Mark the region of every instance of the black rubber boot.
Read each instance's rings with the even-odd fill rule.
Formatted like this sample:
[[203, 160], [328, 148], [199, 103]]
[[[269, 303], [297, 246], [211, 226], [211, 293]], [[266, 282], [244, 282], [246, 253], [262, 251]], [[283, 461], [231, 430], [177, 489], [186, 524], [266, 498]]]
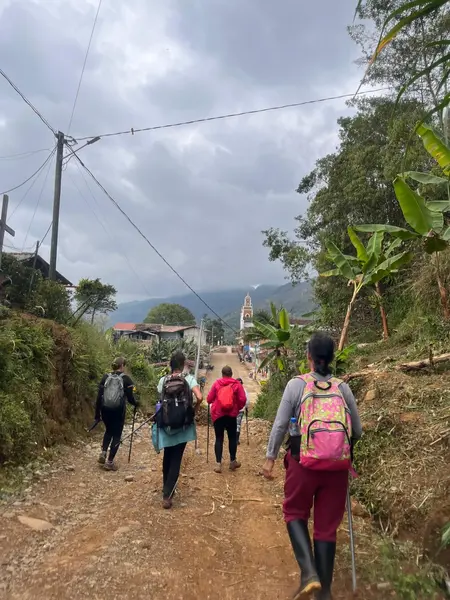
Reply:
[[287, 528], [296, 559], [301, 569], [301, 577], [300, 586], [294, 595], [293, 600], [312, 598], [314, 594], [321, 590], [320, 581], [316, 571], [310, 538], [308, 528], [306, 521], [298, 520], [287, 523]]
[[237, 441], [237, 445], [240, 445], [240, 431], [237, 431], [236, 439]]
[[322, 586], [322, 591], [317, 596], [317, 600], [332, 600], [331, 588], [333, 577], [334, 565], [336, 549], [336, 543], [314, 540], [314, 549], [316, 569]]

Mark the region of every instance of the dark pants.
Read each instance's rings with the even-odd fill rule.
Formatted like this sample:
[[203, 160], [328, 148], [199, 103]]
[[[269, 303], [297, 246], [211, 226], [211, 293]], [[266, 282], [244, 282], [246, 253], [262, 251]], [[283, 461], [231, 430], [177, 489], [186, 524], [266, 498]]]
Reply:
[[183, 454], [186, 447], [186, 443], [182, 443], [177, 445], [165, 448], [163, 458], [163, 498], [170, 498], [174, 493], [179, 476]]
[[300, 520], [308, 522], [313, 505], [314, 507], [314, 539], [319, 541], [336, 542], [336, 532], [343, 518], [345, 512], [348, 481], [348, 471], [316, 471], [302, 467], [288, 452], [285, 456], [284, 463], [286, 471], [284, 491], [285, 495], [283, 506], [284, 518], [286, 522]]
[[226, 430], [228, 437], [230, 458], [231, 462], [236, 460], [237, 444], [237, 417], [224, 416], [217, 419], [214, 423], [215, 437], [215, 454], [217, 463], [222, 463], [224, 436]]
[[114, 410], [102, 408], [101, 414], [103, 422], [105, 426], [105, 432], [102, 445], [102, 451], [107, 453], [109, 446], [110, 448], [108, 460], [112, 462], [119, 448], [121, 438], [125, 420], [125, 411], [121, 409]]

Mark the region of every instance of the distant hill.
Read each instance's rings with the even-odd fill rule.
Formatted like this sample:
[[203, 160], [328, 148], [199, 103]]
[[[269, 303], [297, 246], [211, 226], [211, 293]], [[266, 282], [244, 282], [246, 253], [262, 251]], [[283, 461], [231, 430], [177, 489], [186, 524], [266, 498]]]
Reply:
[[[262, 285], [256, 289], [250, 288], [243, 288], [221, 291], [206, 291], [200, 293], [201, 297], [221, 316], [234, 327], [238, 329], [240, 312], [245, 296], [249, 291], [255, 309], [262, 308], [269, 308], [271, 300], [278, 306], [283, 305], [293, 316], [299, 316], [314, 309], [311, 297], [311, 286], [309, 282], [303, 282], [294, 287], [290, 283], [282, 286]], [[161, 298], [151, 298], [147, 300], [130, 302], [119, 304], [118, 309], [110, 315], [110, 323], [125, 322], [142, 322], [151, 308], [163, 302], [178, 303], [189, 309], [199, 322], [203, 314], [209, 314], [209, 312], [201, 301], [190, 293], [184, 295]]]

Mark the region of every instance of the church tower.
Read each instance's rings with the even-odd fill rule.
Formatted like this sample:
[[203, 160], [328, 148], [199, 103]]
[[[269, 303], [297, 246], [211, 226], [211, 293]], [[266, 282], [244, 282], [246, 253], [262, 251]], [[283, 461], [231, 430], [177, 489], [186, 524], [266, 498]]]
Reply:
[[240, 328], [241, 331], [245, 329], [253, 326], [253, 309], [251, 297], [248, 292], [245, 298], [243, 307], [241, 309]]

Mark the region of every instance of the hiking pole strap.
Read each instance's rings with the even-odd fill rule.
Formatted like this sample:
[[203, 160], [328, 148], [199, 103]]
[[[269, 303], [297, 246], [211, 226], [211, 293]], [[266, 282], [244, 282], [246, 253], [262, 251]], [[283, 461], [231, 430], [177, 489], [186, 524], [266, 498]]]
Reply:
[[350, 541], [351, 556], [352, 564], [352, 584], [353, 592], [356, 592], [357, 587], [356, 570], [355, 548], [354, 539], [353, 523], [352, 514], [351, 502], [350, 491], [350, 486], [348, 486], [347, 491], [347, 509], [349, 529]]

